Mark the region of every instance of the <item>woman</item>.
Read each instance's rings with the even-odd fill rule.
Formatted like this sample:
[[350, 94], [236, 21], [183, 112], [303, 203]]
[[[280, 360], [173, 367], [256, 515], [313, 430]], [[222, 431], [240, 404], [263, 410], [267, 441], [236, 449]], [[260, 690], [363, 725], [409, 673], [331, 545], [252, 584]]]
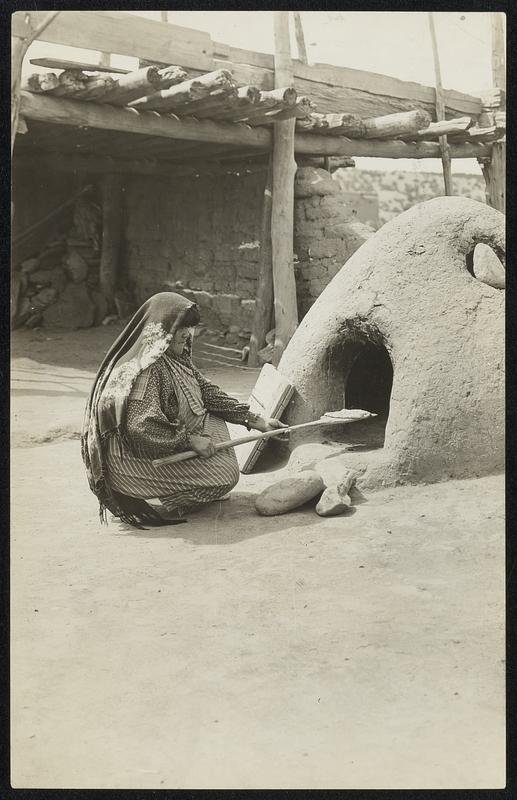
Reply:
[[[141, 306], [110, 349], [99, 368], [86, 408], [81, 447], [90, 487], [99, 500], [101, 520], [105, 521], [106, 509], [125, 522], [140, 528], [144, 524], [172, 524], [183, 521], [185, 512], [222, 497], [237, 484], [240, 476], [234, 449], [215, 451], [215, 444], [230, 439], [226, 421], [264, 432], [285, 425], [276, 419], [264, 419], [250, 412], [249, 406], [230, 397], [201, 375], [191, 362], [192, 328], [201, 321], [197, 306], [182, 296], [171, 292], [165, 292], [153, 296]], [[152, 460], [186, 450], [195, 450], [201, 458], [155, 467]]]

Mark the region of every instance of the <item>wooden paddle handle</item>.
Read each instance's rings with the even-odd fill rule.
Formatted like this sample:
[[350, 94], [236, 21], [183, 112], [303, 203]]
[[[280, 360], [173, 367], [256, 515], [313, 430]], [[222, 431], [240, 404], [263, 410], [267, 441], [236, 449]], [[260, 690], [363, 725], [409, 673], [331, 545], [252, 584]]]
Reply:
[[[342, 424], [356, 420], [337, 419], [332, 419], [328, 418], [277, 429], [263, 433], [257, 433], [216, 444], [214, 449], [217, 451], [231, 448], [243, 444], [273, 437], [277, 435], [285, 434], [298, 429], [319, 425], [325, 425]], [[198, 453], [191, 450], [153, 460], [152, 463], [155, 467], [167, 464], [176, 463], [198, 457]]]

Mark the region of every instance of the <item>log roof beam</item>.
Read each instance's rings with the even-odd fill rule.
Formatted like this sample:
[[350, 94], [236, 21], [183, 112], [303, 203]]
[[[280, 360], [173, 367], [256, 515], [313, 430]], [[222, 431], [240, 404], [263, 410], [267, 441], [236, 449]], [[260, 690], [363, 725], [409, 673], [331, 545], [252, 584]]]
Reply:
[[[171, 115], [164, 116], [153, 112], [139, 112], [132, 109], [43, 96], [21, 91], [21, 112], [25, 119], [57, 124], [64, 126], [117, 131], [128, 135], [137, 134], [169, 140], [215, 145], [227, 145], [229, 149], [248, 149], [250, 153], [270, 150], [272, 145], [272, 132], [265, 128], [252, 128], [242, 123], [227, 123], [208, 120], [180, 119]], [[439, 145], [433, 142], [421, 142], [411, 143], [395, 140], [354, 140], [339, 136], [332, 137], [315, 134], [297, 133], [295, 137], [295, 152], [300, 154], [333, 156], [405, 158], [440, 158]], [[476, 143], [451, 144], [451, 158], [485, 157], [490, 154], [490, 146]]]

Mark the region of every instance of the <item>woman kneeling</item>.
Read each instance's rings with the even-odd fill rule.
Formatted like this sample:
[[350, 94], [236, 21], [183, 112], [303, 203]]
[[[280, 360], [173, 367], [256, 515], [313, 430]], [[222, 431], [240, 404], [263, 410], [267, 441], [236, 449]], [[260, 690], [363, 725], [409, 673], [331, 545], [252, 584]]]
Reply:
[[[240, 476], [234, 448], [216, 451], [215, 445], [230, 438], [226, 422], [238, 424], [263, 432], [285, 426], [276, 419], [264, 419], [250, 412], [249, 406], [229, 396], [205, 378], [194, 366], [191, 359], [192, 329], [201, 321], [197, 306], [179, 294], [164, 292], [151, 297], [135, 314], [109, 351], [99, 369], [87, 404], [82, 439], [82, 452], [90, 486], [100, 502], [101, 519], [105, 519], [105, 509], [136, 528], [146, 524], [169, 524], [182, 521], [185, 513], [222, 497], [237, 484]], [[152, 460], [187, 450], [194, 450], [201, 458], [155, 467]]]

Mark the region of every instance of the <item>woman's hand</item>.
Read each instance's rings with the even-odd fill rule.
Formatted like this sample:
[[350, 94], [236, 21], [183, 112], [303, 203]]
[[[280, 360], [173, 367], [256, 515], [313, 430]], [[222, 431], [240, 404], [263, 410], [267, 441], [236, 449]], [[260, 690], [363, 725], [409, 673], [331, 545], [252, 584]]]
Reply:
[[287, 427], [287, 425], [279, 420], [275, 418], [263, 418], [258, 416], [251, 422], [250, 420], [249, 426], [254, 429], [264, 433], [270, 431]]
[[209, 458], [215, 454], [216, 450], [211, 438], [206, 435], [193, 435], [189, 437], [189, 445], [197, 454], [203, 458]]

